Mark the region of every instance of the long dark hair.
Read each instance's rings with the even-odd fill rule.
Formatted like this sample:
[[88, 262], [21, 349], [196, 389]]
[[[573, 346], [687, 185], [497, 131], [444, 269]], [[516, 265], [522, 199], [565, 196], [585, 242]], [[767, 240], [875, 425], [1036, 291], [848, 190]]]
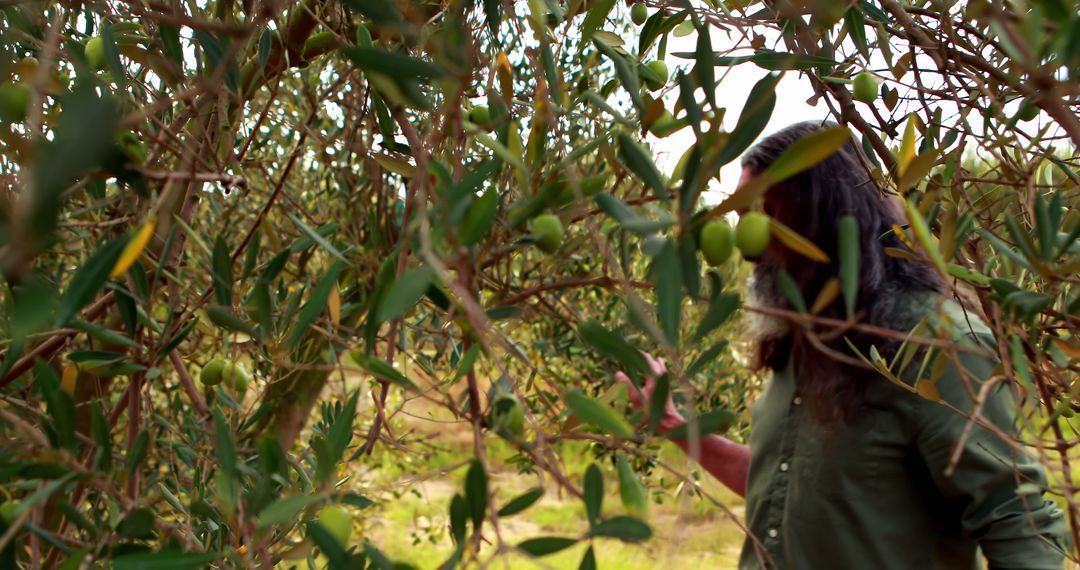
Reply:
[[[838, 277], [838, 223], [842, 216], [853, 215], [859, 226], [859, 283], [855, 314], [860, 322], [901, 331], [916, 324], [898, 303], [908, 293], [918, 291], [943, 292], [944, 281], [932, 267], [920, 261], [886, 255], [885, 247], [904, 248], [899, 239], [890, 233], [894, 224], [904, 223], [899, 198], [888, 194], [868, 175], [866, 158], [851, 140], [836, 153], [815, 166], [767, 190], [763, 208], [768, 215], [813, 242], [831, 257], [829, 263], [818, 263], [785, 248], [772, 246], [754, 270], [755, 286], [769, 289], [773, 304], [787, 306], [786, 296], [777, 294], [775, 279], [780, 269], [789, 273], [810, 305], [830, 279]], [[815, 416], [826, 425], [842, 423], [862, 403], [865, 381], [878, 374], [835, 355], [853, 356], [844, 336], [866, 354], [872, 343], [886, 358], [900, 347], [897, 341], [851, 331], [839, 336], [809, 336], [817, 330], [789, 326], [783, 334], [762, 337], [756, 348], [756, 367], [778, 369], [791, 361], [798, 379], [798, 390]], [[837, 125], [827, 122], [796, 123], [762, 140], [743, 157], [742, 164], [755, 175], [762, 173], [789, 145], [820, 129]], [[846, 310], [840, 296], [819, 313], [820, 317], [846, 319]]]

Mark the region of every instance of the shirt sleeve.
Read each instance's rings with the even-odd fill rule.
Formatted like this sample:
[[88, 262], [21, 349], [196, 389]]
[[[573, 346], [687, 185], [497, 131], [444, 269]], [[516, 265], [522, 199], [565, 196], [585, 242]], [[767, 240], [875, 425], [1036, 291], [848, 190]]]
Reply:
[[[961, 438], [975, 405], [963, 378], [951, 362], [936, 384], [942, 400], [964, 413], [960, 413], [941, 403], [920, 398], [917, 408], [916, 445], [939, 491], [945, 499], [954, 502], [961, 515], [961, 528], [968, 537], [977, 541], [991, 569], [1057, 570], [1063, 568], [1068, 532], [1064, 513], [1042, 495], [1048, 483], [1043, 467], [1029, 455], [989, 429], [976, 424], [963, 444], [963, 449], [954, 470], [947, 476], [946, 471], [955, 448]], [[1006, 384], [1002, 383], [994, 388], [984, 405], [980, 416], [1006, 434], [1016, 434], [1013, 397]], [[991, 376], [998, 364], [989, 359], [964, 353], [959, 359], [974, 394], [978, 394], [981, 383]]]

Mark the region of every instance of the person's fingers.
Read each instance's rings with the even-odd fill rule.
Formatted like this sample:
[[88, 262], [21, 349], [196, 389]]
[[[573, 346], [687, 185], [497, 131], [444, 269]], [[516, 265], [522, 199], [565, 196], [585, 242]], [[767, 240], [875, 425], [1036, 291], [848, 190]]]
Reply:
[[656, 376], [650, 376], [646, 378], [646, 381], [642, 391], [646, 400], [650, 400], [655, 389], [656, 380]]
[[632, 404], [636, 407], [641, 407], [644, 403], [644, 398], [640, 391], [624, 373], [620, 372], [616, 372], [615, 377], [617, 381], [626, 385], [628, 389], [628, 395]]
[[652, 357], [652, 355], [646, 352], [642, 352], [645, 356], [645, 362], [649, 364], [649, 368], [654, 376], [660, 376], [664, 374], [664, 365], [660, 364], [657, 359]]
[[652, 355], [647, 352], [641, 351], [643, 356], [650, 368], [655, 371], [656, 369], [656, 362]]
[[657, 361], [652, 355], [643, 352], [643, 354], [654, 375], [658, 376], [664, 374], [666, 371], [666, 369], [662, 363], [662, 361]]

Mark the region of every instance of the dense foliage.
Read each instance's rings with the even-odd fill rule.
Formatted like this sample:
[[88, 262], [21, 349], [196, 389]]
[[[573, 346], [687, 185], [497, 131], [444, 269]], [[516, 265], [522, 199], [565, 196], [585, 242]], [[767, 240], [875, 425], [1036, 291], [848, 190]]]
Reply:
[[[648, 495], [640, 474], [665, 469], [707, 501], [695, 475], [655, 462], [657, 414], [633, 412], [610, 378], [620, 368], [638, 380], [650, 370], [638, 349], [664, 356], [670, 373], [658, 381], [691, 418], [690, 436], [725, 431], [739, 439], [760, 378], [744, 369], [746, 346], [733, 324], [747, 270], [723, 244], [709, 244], [710, 268], [698, 251], [707, 222], [752, 206], [768, 186], [817, 163], [852, 137], [864, 147], [874, 177], [907, 200], [903, 256], [925, 256], [948, 280], [976, 297], [998, 336], [1001, 380], [1015, 385], [1025, 440], [1053, 473], [1053, 494], [1080, 530], [1072, 465], [1080, 335], [1080, 218], [1076, 145], [1080, 143], [1080, 10], [1075, 0], [945, 3], [894, 0], [782, 2], [650, 1], [646, 11], [611, 0], [450, 1], [332, 0], [160, 3], [99, 1], [83, 3], [3, 3], [0, 43], [0, 267], [4, 307], [0, 318], [0, 567], [75, 566], [110, 559], [115, 568], [269, 565], [316, 558], [334, 568], [395, 567], [376, 543], [352, 536], [350, 516], [392, 498], [354, 484], [352, 476], [378, 449], [407, 459], [423, 451], [423, 439], [396, 427], [410, 405], [439, 410], [442, 421], [470, 426], [472, 454], [458, 462], [465, 484], [445, 507], [452, 544], [444, 567], [476, 567], [503, 556], [544, 556], [584, 541], [648, 541]], [[776, 85], [784, 73], [806, 81], [840, 127], [817, 134], [717, 205], [706, 205], [701, 194], [763, 131], [777, 104]], [[856, 242], [827, 252], [773, 222], [772, 237], [811, 259], [838, 256], [842, 276], [817, 299], [792, 298], [789, 311], [752, 307], [818, 330], [844, 329], [854, 322], [816, 319], [819, 308], [854, 297]], [[504, 542], [499, 519], [525, 516], [546, 487], [582, 499], [581, 535]], [[537, 489], [504, 504], [487, 473], [492, 446], [500, 446]], [[575, 440], [591, 442], [596, 461], [580, 481], [565, 474], [562, 445]], [[672, 173], [659, 166], [650, 148], [677, 134], [693, 142]], [[753, 86], [725, 82], [725, 70], [741, 64], [772, 71]], [[627, 514], [602, 512], [604, 474], [618, 483]], [[667, 54], [669, 39], [695, 37], [693, 51]], [[935, 366], [928, 366], [919, 392], [932, 398]], [[719, 92], [738, 93], [742, 108], [725, 110]], [[891, 376], [891, 364], [870, 354], [866, 362]], [[580, 567], [597, 567], [592, 547]]]

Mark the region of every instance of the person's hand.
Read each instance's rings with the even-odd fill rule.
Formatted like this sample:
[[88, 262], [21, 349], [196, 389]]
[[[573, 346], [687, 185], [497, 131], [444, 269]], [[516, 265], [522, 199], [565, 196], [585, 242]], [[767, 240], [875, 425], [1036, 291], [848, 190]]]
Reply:
[[[667, 373], [666, 368], [662, 359], [657, 360], [647, 353], [642, 354], [652, 370], [652, 375], [647, 376], [644, 387], [640, 389], [622, 372], [617, 372], [615, 376], [617, 381], [623, 383], [627, 386], [631, 403], [635, 410], [648, 409], [652, 400], [652, 396], [656, 386], [656, 379]], [[676, 408], [669, 392], [663, 413], [657, 428], [660, 433], [665, 433], [686, 423], [685, 419]]]

